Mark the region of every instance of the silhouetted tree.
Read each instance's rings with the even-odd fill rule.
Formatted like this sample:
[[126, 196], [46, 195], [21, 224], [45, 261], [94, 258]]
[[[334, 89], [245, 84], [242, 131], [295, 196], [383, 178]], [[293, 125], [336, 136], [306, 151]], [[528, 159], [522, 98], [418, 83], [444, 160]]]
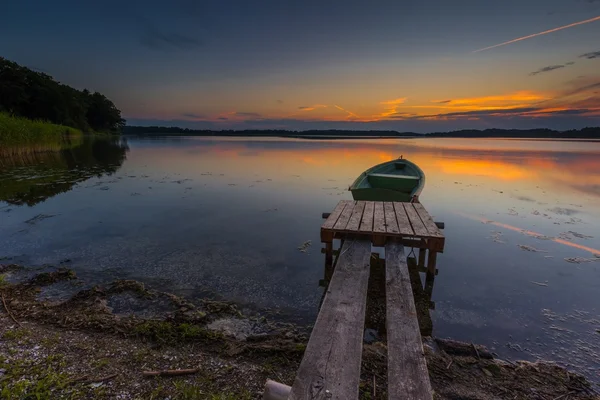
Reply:
[[97, 92], [92, 94], [86, 89], [80, 91], [56, 81], [50, 76], [44, 73], [37, 72], [0, 57], [0, 111], [27, 118], [46, 120], [50, 122], [73, 127], [86, 131], [95, 131], [116, 133], [121, 131], [126, 121], [121, 118], [121, 113], [111, 101], [103, 95]]

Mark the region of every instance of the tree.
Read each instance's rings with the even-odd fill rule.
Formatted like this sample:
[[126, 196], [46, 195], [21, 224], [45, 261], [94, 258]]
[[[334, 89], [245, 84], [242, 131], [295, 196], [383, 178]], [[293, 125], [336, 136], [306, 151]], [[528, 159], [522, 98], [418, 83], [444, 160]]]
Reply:
[[85, 131], [95, 131], [116, 133], [121, 131], [126, 121], [121, 118], [121, 113], [113, 102], [98, 92], [92, 94], [86, 89], [81, 91], [55, 81], [52, 77], [44, 73], [37, 72], [0, 57], [0, 111], [27, 118], [46, 120], [53, 123], [69, 126]]

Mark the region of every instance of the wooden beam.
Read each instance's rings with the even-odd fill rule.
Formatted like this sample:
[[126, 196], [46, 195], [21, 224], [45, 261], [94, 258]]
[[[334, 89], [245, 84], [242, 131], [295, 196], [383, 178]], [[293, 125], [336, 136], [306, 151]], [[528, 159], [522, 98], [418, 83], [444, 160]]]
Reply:
[[359, 240], [347, 240], [342, 247], [332, 279], [314, 327], [302, 361], [293, 384], [289, 400], [358, 400], [366, 302], [371, 251], [371, 241]]
[[427, 273], [435, 275], [436, 270], [437, 252], [430, 250], [428, 255], [427, 262]]
[[415, 400], [432, 400], [432, 392], [419, 329], [409, 273], [403, 246], [390, 241], [386, 246], [386, 321], [388, 356], [388, 400], [408, 399]]
[[403, 235], [409, 236], [413, 236], [414, 232], [411, 226], [405, 209], [401, 203], [395, 202], [394, 207], [396, 213], [396, 217], [399, 229], [399, 233]]
[[410, 203], [403, 203], [405, 210], [410, 222], [411, 226], [413, 229], [415, 236], [427, 237], [429, 234], [427, 228], [426, 228], [414, 207], [414, 204]]
[[373, 233], [386, 233], [385, 219], [385, 215], [384, 211], [383, 202], [375, 202], [374, 206]]
[[374, 202], [369, 201], [365, 202], [365, 206], [364, 210], [363, 215], [359, 229], [360, 232], [368, 232], [368, 233], [372, 232], [373, 227], [374, 209]]
[[417, 212], [420, 218], [428, 232], [430, 237], [439, 238], [444, 238], [444, 236], [422, 204], [418, 203], [413, 204], [414, 208]]
[[338, 203], [336, 207], [329, 216], [326, 221], [322, 224], [321, 229], [324, 230], [331, 229], [333, 228], [344, 209], [351, 201], [347, 200], [343, 200]]
[[386, 230], [387, 234], [399, 234], [399, 228], [394, 208], [393, 203], [389, 202], [384, 202], [384, 210]]
[[345, 230], [346, 227], [349, 221], [353, 211], [355, 204], [355, 202], [351, 202], [347, 204], [342, 212], [339, 217], [333, 228], [335, 230]]
[[363, 215], [365, 206], [365, 202], [360, 201], [353, 207], [352, 214], [345, 229], [347, 231], [354, 232], [359, 230], [360, 225]]

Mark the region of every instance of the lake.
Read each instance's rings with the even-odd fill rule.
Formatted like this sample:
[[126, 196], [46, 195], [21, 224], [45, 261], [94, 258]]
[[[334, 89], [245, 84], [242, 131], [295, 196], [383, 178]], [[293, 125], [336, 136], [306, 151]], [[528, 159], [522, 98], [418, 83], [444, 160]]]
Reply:
[[206, 297], [234, 301], [249, 310], [269, 310], [273, 318], [305, 324], [314, 322], [321, 297], [324, 257], [320, 251], [319, 230], [322, 212], [330, 212], [339, 200], [352, 198], [347, 188], [360, 173], [372, 165], [402, 156], [416, 162], [427, 175], [421, 201], [436, 220], [445, 222], [446, 248], [438, 257], [438, 270], [431, 300], [436, 303], [431, 313], [434, 335], [487, 345], [503, 359], [554, 360], [600, 383], [600, 181], [600, 142], [478, 139], [412, 139], [312, 140], [269, 138], [131, 137], [113, 142], [91, 141], [59, 152], [30, 154], [26, 152], [3, 155], [0, 164], [0, 257], [29, 265], [66, 264], [90, 284], [122, 279], [137, 279], [154, 288], [193, 298]]

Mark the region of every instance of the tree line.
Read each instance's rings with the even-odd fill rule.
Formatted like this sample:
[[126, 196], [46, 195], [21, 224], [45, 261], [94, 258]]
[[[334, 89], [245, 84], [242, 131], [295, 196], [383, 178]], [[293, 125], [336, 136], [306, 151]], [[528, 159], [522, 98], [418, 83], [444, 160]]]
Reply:
[[34, 71], [4, 58], [0, 57], [0, 112], [35, 120], [42, 120], [79, 129], [85, 132], [119, 133], [125, 125], [125, 121], [121, 116], [121, 111], [107, 98], [103, 94], [85, 89], [81, 91], [55, 81], [51, 76], [41, 72]]
[[448, 132], [436, 132], [423, 134], [411, 132], [385, 131], [345, 130], [309, 130], [305, 131], [283, 130], [199, 130], [186, 128], [153, 126], [127, 126], [123, 129], [125, 134], [154, 136], [161, 135], [194, 136], [260, 136], [283, 137], [403, 137], [438, 137], [461, 138], [541, 138], [584, 139], [600, 139], [600, 127], [590, 127], [577, 130], [560, 131], [548, 129], [529, 129], [525, 130], [513, 129], [460, 130]]

